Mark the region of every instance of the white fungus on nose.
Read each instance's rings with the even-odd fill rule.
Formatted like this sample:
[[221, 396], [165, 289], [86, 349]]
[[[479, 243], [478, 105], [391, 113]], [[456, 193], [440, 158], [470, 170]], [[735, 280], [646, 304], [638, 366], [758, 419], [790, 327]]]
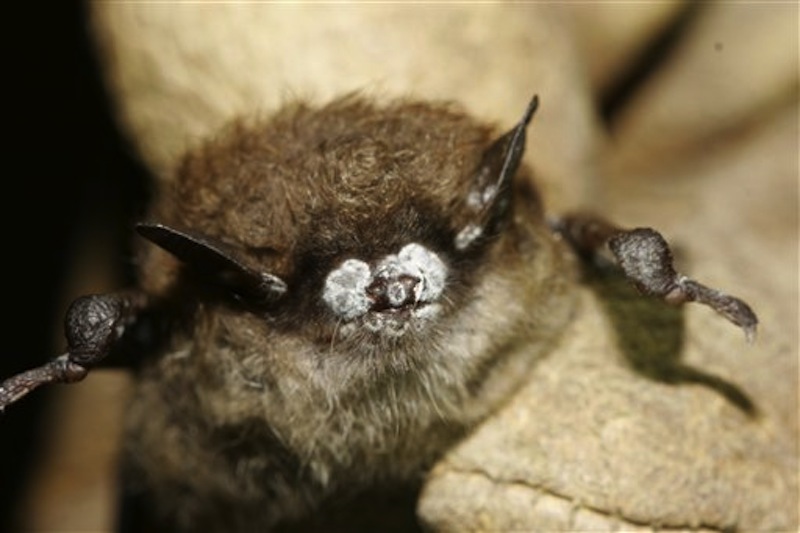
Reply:
[[416, 296], [418, 301], [429, 302], [434, 300], [440, 296], [444, 288], [447, 275], [447, 269], [445, 265], [437, 255], [420, 244], [412, 243], [403, 247], [397, 256], [401, 264], [405, 266], [409, 274], [419, 278], [420, 282], [416, 289], [418, 291]]
[[369, 308], [370, 302], [366, 291], [371, 281], [370, 267], [365, 262], [354, 259], [348, 259], [330, 273], [326, 279], [323, 294], [323, 299], [335, 314], [346, 320], [350, 320], [366, 313]]
[[[326, 279], [322, 297], [328, 306], [336, 315], [345, 320], [351, 320], [366, 314], [373, 302], [368, 293], [370, 286], [377, 281], [383, 282], [386, 287], [386, 297], [390, 304], [397, 307], [408, 304], [430, 303], [436, 300], [444, 290], [447, 274], [447, 267], [437, 254], [417, 243], [412, 243], [403, 247], [398, 254], [390, 254], [378, 261], [373, 270], [366, 262], [356, 259], [348, 259], [330, 273]], [[413, 279], [415, 283], [408, 283], [408, 279]]]

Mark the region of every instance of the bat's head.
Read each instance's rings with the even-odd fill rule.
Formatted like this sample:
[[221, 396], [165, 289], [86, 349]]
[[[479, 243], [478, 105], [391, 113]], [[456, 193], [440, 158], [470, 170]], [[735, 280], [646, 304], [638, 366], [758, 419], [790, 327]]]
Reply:
[[451, 105], [401, 101], [381, 106], [350, 96], [318, 110], [301, 105], [287, 107], [266, 121], [236, 124], [223, 135], [186, 158], [171, 195], [165, 198], [157, 212], [159, 223], [139, 225], [139, 233], [185, 263], [195, 282], [221, 287], [236, 302], [264, 319], [271, 332], [296, 332], [322, 346], [337, 346], [349, 354], [402, 349], [405, 343], [429, 342], [441, 323], [474, 295], [472, 289], [492, 256], [496, 260], [505, 235], [541, 214], [538, 198], [528, 179], [517, 179], [525, 142], [525, 131], [538, 103], [534, 97], [518, 124], [501, 135]]

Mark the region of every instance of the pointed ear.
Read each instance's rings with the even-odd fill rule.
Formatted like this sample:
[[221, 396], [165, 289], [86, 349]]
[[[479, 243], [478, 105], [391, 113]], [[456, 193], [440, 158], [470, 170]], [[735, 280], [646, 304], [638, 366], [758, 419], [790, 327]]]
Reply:
[[261, 304], [274, 302], [286, 292], [287, 284], [278, 277], [267, 272], [261, 272], [245, 264], [233, 250], [223, 244], [201, 235], [156, 223], [140, 223], [135, 227], [140, 235], [160, 247], [169, 252], [195, 270], [209, 276], [212, 280], [248, 302]]
[[518, 169], [524, 152], [526, 136], [526, 129], [538, 107], [539, 100], [536, 94], [529, 104], [521, 120], [515, 127], [495, 141], [484, 153], [481, 161], [473, 175], [473, 182], [467, 197], [467, 206], [474, 215], [464, 228], [460, 230], [455, 239], [455, 246], [458, 251], [466, 251], [487, 237], [491, 237], [499, 231], [501, 224], [510, 208], [513, 178]]

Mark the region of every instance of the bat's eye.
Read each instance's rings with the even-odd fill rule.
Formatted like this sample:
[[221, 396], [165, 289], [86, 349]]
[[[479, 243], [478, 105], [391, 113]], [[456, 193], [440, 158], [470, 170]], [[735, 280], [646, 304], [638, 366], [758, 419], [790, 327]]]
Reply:
[[398, 327], [415, 319], [429, 319], [437, 313], [439, 307], [437, 302], [445, 287], [447, 276], [447, 267], [437, 254], [416, 242], [403, 247], [397, 254], [389, 255], [372, 264], [356, 259], [347, 259], [327, 276], [323, 292], [323, 299], [331, 311], [340, 319], [347, 321], [362, 320], [371, 330], [383, 330], [384, 326], [396, 334]]

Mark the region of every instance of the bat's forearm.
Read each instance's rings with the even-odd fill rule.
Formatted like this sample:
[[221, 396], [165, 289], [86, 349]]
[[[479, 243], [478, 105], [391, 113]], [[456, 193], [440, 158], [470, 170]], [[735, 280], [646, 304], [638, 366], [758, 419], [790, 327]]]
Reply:
[[20, 373], [0, 383], [0, 412], [40, 386], [49, 383], [70, 383], [82, 380], [88, 373], [91, 368], [97, 365], [106, 358], [127, 328], [135, 322], [147, 305], [147, 297], [140, 291], [125, 292], [85, 296], [78, 298], [71, 304], [65, 319], [65, 333], [67, 340], [67, 352], [42, 366]]
[[611, 252], [613, 259], [621, 268], [625, 275], [641, 293], [656, 296], [669, 303], [676, 304], [693, 301], [710, 307], [743, 330], [749, 341], [755, 336], [758, 319], [749, 305], [740, 299], [708, 287], [676, 271], [673, 265], [673, 257], [668, 243], [660, 233], [650, 228], [623, 229], [599, 217], [586, 214], [577, 214], [562, 217], [551, 222], [551, 227], [559, 234], [583, 257], [590, 258]]

